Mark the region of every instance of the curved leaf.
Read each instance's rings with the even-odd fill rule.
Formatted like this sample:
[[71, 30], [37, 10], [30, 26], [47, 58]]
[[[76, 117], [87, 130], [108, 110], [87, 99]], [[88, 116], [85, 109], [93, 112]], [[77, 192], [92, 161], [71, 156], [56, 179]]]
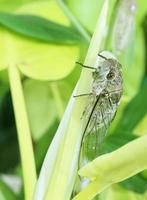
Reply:
[[131, 142], [130, 142], [117, 150], [111, 153], [105, 154], [99, 157], [93, 161], [82, 168], [79, 172], [80, 175], [86, 177], [92, 181], [87, 187], [83, 189], [83, 191], [78, 194], [74, 199], [75, 200], [85, 199], [86, 200], [92, 199], [96, 194], [98, 194], [111, 185], [122, 181], [138, 173], [147, 168], [147, 160], [145, 159], [144, 158], [147, 152], [147, 135], [145, 135]]
[[59, 43], [64, 44], [74, 44], [80, 41], [80, 36], [78, 32], [73, 28], [61, 25], [41, 17], [33, 15], [15, 14], [0, 12], [0, 24], [9, 29], [18, 32], [16, 33], [20, 33], [23, 35], [28, 36], [32, 38], [41, 40], [47, 42]]

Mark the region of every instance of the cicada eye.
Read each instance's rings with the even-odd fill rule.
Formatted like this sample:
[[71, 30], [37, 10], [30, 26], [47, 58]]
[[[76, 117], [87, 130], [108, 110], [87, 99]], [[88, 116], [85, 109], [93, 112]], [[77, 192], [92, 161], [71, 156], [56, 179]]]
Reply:
[[109, 80], [113, 80], [115, 76], [116, 75], [112, 72], [110, 72], [108, 73], [106, 78]]

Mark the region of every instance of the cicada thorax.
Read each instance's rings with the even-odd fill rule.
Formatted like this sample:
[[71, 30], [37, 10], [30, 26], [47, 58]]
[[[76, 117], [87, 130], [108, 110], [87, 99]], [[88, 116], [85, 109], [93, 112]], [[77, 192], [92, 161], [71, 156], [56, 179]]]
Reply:
[[123, 89], [122, 85], [123, 83], [121, 69], [120, 64], [115, 60], [112, 61], [114, 62], [110, 61], [112, 62], [109, 73], [107, 75], [107, 85], [105, 89], [109, 96], [109, 98], [111, 101], [113, 105], [118, 105], [120, 101], [122, 95]]

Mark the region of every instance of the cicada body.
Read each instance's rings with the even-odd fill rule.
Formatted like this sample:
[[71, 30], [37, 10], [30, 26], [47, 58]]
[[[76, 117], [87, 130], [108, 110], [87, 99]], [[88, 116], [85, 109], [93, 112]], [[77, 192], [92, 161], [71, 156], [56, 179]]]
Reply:
[[99, 153], [100, 146], [107, 133], [109, 127], [114, 117], [116, 112], [122, 95], [123, 89], [123, 83], [121, 70], [121, 66], [114, 56], [109, 52], [104, 51], [98, 55], [97, 59], [94, 66], [92, 73], [92, 79], [91, 89], [85, 109], [82, 118], [85, 118], [86, 124], [84, 130], [82, 142], [82, 149], [80, 163], [86, 162], [95, 158]]

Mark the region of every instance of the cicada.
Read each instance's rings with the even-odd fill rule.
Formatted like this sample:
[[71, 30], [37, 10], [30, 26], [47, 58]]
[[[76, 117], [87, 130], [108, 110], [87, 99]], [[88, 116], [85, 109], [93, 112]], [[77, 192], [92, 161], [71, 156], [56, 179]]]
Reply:
[[75, 97], [82, 96], [88, 96], [87, 102], [82, 118], [85, 118], [86, 124], [83, 132], [82, 147], [82, 163], [94, 159], [99, 153], [100, 146], [107, 133], [109, 127], [111, 123], [115, 116], [123, 91], [123, 82], [121, 68], [121, 64], [117, 60], [112, 53], [106, 51], [102, 51], [97, 57], [94, 67], [86, 66], [80, 63], [79, 64], [86, 68], [91, 69], [92, 77], [92, 82], [90, 92], [87, 94], [80, 94]]

